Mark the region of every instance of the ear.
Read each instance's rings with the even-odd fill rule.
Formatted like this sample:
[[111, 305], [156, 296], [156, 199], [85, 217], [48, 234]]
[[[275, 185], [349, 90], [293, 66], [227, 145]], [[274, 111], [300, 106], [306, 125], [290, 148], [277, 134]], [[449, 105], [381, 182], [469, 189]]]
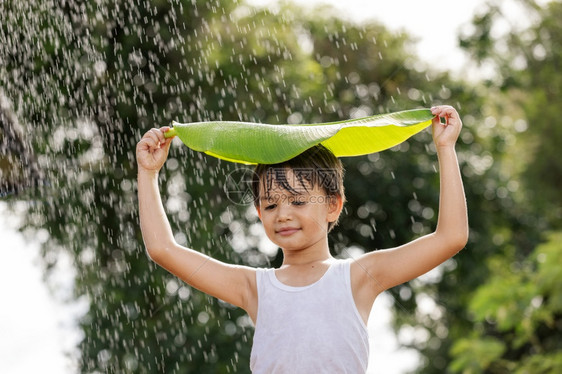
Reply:
[[254, 205], [256, 209], [258, 216], [261, 222], [262, 219], [261, 212], [259, 205]]
[[327, 215], [328, 222], [333, 222], [337, 221], [343, 209], [343, 207], [344, 203], [342, 198], [339, 194], [335, 196], [331, 196], [329, 199], [328, 204], [328, 217]]

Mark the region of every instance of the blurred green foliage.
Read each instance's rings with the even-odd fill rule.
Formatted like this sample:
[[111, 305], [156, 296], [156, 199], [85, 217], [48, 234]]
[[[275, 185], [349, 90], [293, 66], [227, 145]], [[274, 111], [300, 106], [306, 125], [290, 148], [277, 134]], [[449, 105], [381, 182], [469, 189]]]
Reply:
[[451, 352], [454, 358], [451, 367], [452, 372], [471, 373], [507, 373], [559, 373], [562, 369], [562, 362], [560, 334], [560, 316], [562, 312], [562, 277], [559, 260], [562, 255], [562, 233], [558, 232], [549, 235], [546, 242], [538, 245], [531, 256], [522, 263], [512, 263], [506, 267], [506, 255], [494, 255], [489, 261], [489, 266], [495, 269], [493, 275], [473, 294], [469, 309], [473, 316], [474, 330], [469, 336], [455, 341]]
[[[461, 37], [461, 44], [481, 63], [493, 66], [497, 74], [486, 83], [489, 88], [498, 88], [501, 93], [496, 110], [503, 115], [511, 110], [521, 112], [528, 122], [515, 124], [516, 138], [514, 145], [506, 152], [505, 159], [511, 165], [512, 177], [522, 187], [514, 196], [520, 211], [520, 220], [533, 223], [525, 231], [512, 233], [512, 238], [505, 247], [488, 258], [486, 262], [491, 274], [471, 296], [468, 305], [474, 327], [473, 333], [455, 342], [451, 351], [453, 359], [450, 368], [455, 373], [559, 373], [562, 369], [562, 292], [562, 273], [559, 260], [562, 253], [562, 196], [560, 188], [562, 181], [562, 166], [559, 147], [562, 135], [558, 120], [562, 114], [560, 105], [562, 80], [557, 72], [562, 61], [559, 46], [562, 39], [562, 2], [552, 1], [541, 7], [536, 1], [527, 0], [516, 3], [528, 16], [529, 25], [524, 28], [509, 22], [509, 12], [501, 2], [492, 2], [474, 19], [472, 32]], [[500, 34], [492, 32], [498, 24], [511, 26]]]
[[[42, 249], [46, 269], [54, 267], [62, 252], [70, 254], [76, 271], [75, 298], [87, 298], [90, 307], [79, 323], [84, 334], [77, 363], [81, 372], [182, 372], [217, 373], [248, 372], [252, 329], [244, 312], [200, 294], [157, 267], [146, 257], [138, 224], [134, 148], [144, 131], [176, 120], [184, 122], [220, 119], [275, 123], [324, 122], [444, 103], [458, 107], [465, 125], [457, 148], [466, 187], [471, 233], [468, 247], [429, 276], [392, 289], [396, 329], [423, 331], [405, 344], [421, 352], [420, 373], [557, 372], [560, 365], [560, 276], [556, 266], [560, 253], [560, 161], [556, 148], [562, 138], [557, 125], [560, 78], [555, 71], [560, 62], [560, 2], [552, 2], [544, 9], [526, 1], [538, 21], [528, 29], [510, 33], [502, 40], [492, 37], [491, 27], [501, 16], [501, 6], [492, 6], [476, 18], [472, 35], [463, 35], [462, 45], [480, 61], [495, 64], [497, 75], [484, 85], [451, 78], [447, 73], [437, 72], [410, 52], [414, 43], [407, 35], [394, 33], [377, 23], [356, 24], [340, 19], [333, 9], [320, 8], [311, 15], [288, 3], [276, 10], [256, 9], [234, 0], [122, 1], [72, 2], [6, 1], [0, 5], [4, 17], [0, 31], [0, 84], [10, 101], [43, 175], [40, 188], [23, 190], [6, 198], [16, 212], [25, 206], [23, 231], [49, 233]], [[436, 154], [427, 131], [391, 150], [363, 157], [345, 158], [348, 205], [338, 227], [330, 234], [334, 254], [342, 255], [396, 246], [433, 230], [439, 205]], [[276, 266], [281, 258], [264, 254], [253, 208], [229, 202], [222, 185], [227, 175], [238, 167], [176, 145], [160, 177], [162, 194], [177, 241], [222, 260], [256, 266]], [[431, 312], [421, 310], [418, 304], [427, 295], [435, 302]], [[509, 45], [508, 53], [498, 51], [497, 42]], [[527, 58], [524, 68], [512, 62]]]

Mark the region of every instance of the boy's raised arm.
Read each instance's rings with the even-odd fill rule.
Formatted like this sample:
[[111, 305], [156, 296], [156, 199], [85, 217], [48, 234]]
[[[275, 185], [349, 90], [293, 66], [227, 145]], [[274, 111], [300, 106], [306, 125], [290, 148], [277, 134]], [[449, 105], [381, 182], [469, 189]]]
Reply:
[[[453, 256], [465, 246], [468, 239], [468, 222], [465, 195], [455, 149], [455, 145], [461, 129], [462, 123], [456, 110], [449, 106], [440, 106], [432, 108], [432, 112], [435, 116], [432, 126], [434, 142], [437, 150], [440, 176], [440, 196], [438, 220], [437, 227], [433, 233], [396, 248], [371, 252], [358, 259], [356, 283], [357, 288], [365, 299], [372, 299], [382, 291], [415, 278], [427, 272]], [[441, 123], [440, 118], [444, 118], [446, 123]]]
[[244, 308], [254, 320], [257, 312], [257, 302], [255, 280], [255, 270], [248, 267], [237, 266], [223, 263], [196, 251], [178, 245], [175, 240], [161, 200], [158, 184], [158, 174], [167, 157], [172, 138], [165, 139], [163, 134], [170, 128], [164, 127], [160, 129], [152, 129], [146, 133], [137, 145], [139, 215], [142, 234], [146, 249], [151, 259], [192, 286], [210, 295], [237, 306]]
[[136, 151], [138, 167], [138, 191], [140, 224], [144, 242], [149, 255], [151, 256], [160, 248], [175, 244], [172, 231], [168, 221], [161, 201], [158, 183], [158, 174], [166, 159], [172, 139], [165, 139], [162, 134], [168, 130], [167, 128], [160, 129], [152, 129], [146, 133], [137, 145]]

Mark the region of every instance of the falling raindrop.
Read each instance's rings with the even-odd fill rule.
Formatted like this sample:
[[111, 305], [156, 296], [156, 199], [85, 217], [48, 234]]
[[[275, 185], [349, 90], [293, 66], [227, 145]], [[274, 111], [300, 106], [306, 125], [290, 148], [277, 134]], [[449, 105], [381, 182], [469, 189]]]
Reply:
[[[359, 25], [324, 14], [312, 19], [296, 9], [256, 9], [236, 1], [156, 1], [141, 0], [126, 2], [59, 3], [35, 1], [5, 2], [0, 46], [2, 101], [5, 96], [12, 103], [10, 111], [21, 127], [22, 155], [9, 159], [29, 165], [24, 180], [34, 180], [21, 191], [26, 226], [42, 239], [44, 266], [52, 269], [66, 251], [73, 259], [76, 275], [74, 292], [89, 302], [89, 308], [79, 323], [84, 336], [79, 364], [82, 371], [179, 372], [243, 371], [248, 369], [253, 324], [244, 312], [206, 297], [150, 262], [144, 251], [138, 223], [135, 145], [145, 131], [177, 121], [241, 120], [268, 123], [306, 123], [334, 121], [426, 105], [428, 82], [420, 70], [406, 68], [405, 59], [414, 67], [419, 66], [407, 52], [403, 35], [393, 35], [378, 24]], [[163, 203], [177, 242], [227, 262], [256, 266], [275, 266], [278, 249], [267, 241], [252, 205], [233, 206], [224, 192], [224, 180], [238, 165], [231, 165], [174, 143], [159, 180]], [[413, 140], [386, 154], [375, 154], [356, 160], [344, 159], [348, 174], [346, 217], [333, 233], [335, 255], [341, 255], [345, 247], [356, 246], [358, 253], [392, 246], [425, 229], [422, 219], [431, 220], [435, 214], [422, 193], [413, 199], [405, 192], [410, 184], [420, 191], [429, 187], [427, 172], [434, 167], [422, 146]], [[484, 156], [468, 160], [475, 174], [489, 170], [494, 160]], [[454, 94], [446, 85], [438, 84], [435, 96], [445, 100]], [[466, 144], [474, 143], [474, 135], [462, 137]], [[517, 122], [516, 131], [524, 131], [527, 127]]]

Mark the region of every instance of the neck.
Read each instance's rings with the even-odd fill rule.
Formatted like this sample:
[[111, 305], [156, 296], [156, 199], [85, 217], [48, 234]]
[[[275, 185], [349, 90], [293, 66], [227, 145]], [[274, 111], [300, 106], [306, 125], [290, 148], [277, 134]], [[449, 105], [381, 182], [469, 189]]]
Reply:
[[287, 250], [283, 248], [282, 249], [284, 257], [282, 266], [306, 265], [313, 263], [322, 262], [328, 260], [333, 259], [329, 249], [327, 236], [311, 246], [306, 248], [295, 250]]

